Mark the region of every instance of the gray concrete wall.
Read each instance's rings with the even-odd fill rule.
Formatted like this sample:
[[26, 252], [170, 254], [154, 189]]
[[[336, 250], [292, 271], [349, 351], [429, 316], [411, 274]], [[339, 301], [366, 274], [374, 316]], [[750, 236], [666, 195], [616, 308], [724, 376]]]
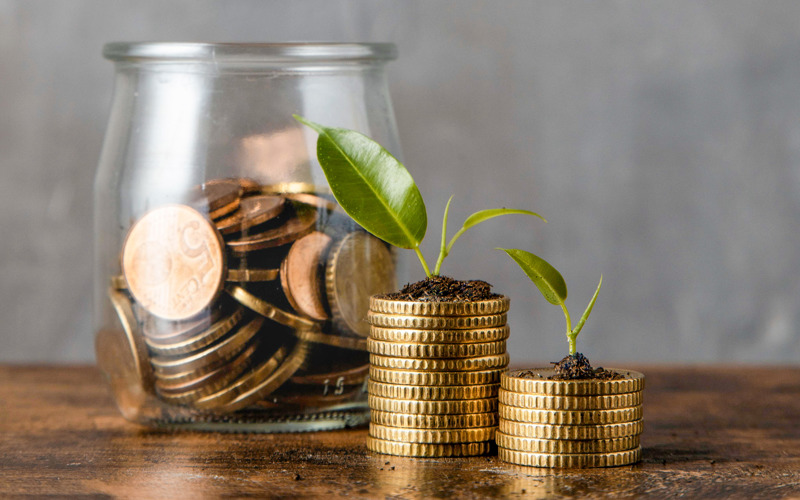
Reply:
[[[800, 8], [799, 2], [695, 1], [606, 2], [461, 0], [457, 1], [138, 1], [77, 0], [62, 2], [0, 0], [0, 362], [92, 361], [91, 298], [92, 183], [111, 96], [112, 65], [100, 56], [102, 44], [115, 40], [210, 41], [393, 41], [401, 54], [389, 71], [406, 163], [419, 184], [432, 214], [426, 251], [433, 260], [440, 216], [448, 196], [456, 195], [450, 219], [457, 225], [470, 211], [493, 206], [525, 207], [544, 213], [550, 225], [513, 217], [478, 229], [464, 237], [444, 266], [447, 275], [486, 279], [512, 298], [510, 351], [515, 362], [556, 360], [566, 351], [561, 310], [547, 303], [495, 246], [522, 247], [541, 254], [563, 272], [571, 293], [568, 304], [578, 316], [591, 296], [601, 272], [606, 278], [596, 308], [579, 339], [579, 348], [598, 361], [796, 363], [800, 358]], [[417, 280], [421, 274], [413, 254], [403, 253], [402, 281]]]

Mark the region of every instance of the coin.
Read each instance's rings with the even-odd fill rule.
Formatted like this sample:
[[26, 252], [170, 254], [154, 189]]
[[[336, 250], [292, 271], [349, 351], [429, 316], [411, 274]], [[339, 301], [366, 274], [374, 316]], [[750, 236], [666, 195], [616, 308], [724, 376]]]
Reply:
[[227, 290], [230, 295], [243, 305], [261, 315], [276, 322], [292, 328], [300, 329], [315, 330], [319, 328], [318, 324], [312, 321], [284, 311], [255, 296], [239, 286], [229, 286]]
[[319, 275], [319, 267], [326, 252], [332, 241], [331, 237], [321, 232], [313, 232], [298, 240], [293, 244], [282, 263], [280, 277], [283, 290], [288, 301], [296, 311], [317, 320], [326, 320], [329, 316], [326, 310], [322, 287], [323, 278]]
[[343, 211], [336, 203], [325, 198], [313, 194], [305, 193], [293, 193], [285, 195], [286, 198], [292, 201], [309, 205], [321, 210], [325, 210], [329, 212], [338, 211]]
[[347, 387], [341, 392], [332, 390], [325, 394], [319, 393], [311, 393], [299, 390], [295, 387], [285, 385], [279, 390], [280, 394], [276, 393], [271, 397], [271, 401], [278, 405], [297, 405], [309, 408], [317, 408], [324, 407], [328, 408], [332, 405], [336, 405], [336, 408], [341, 409], [341, 405], [346, 405], [350, 406], [354, 403], [363, 405], [364, 393], [362, 385], [360, 384], [356, 386]]
[[308, 352], [308, 344], [299, 340], [292, 351], [277, 368], [268, 368], [263, 370], [258, 368], [241, 378], [233, 385], [195, 402], [195, 406], [211, 407], [221, 411], [229, 412], [238, 410], [247, 407], [256, 401], [265, 397], [283, 385], [305, 362]]
[[496, 427], [498, 422], [498, 416], [496, 412], [463, 414], [443, 415], [427, 415], [387, 412], [373, 410], [371, 412], [371, 420], [373, 423], [395, 427], [431, 429], [463, 428], [484, 427]]
[[193, 352], [211, 344], [232, 330], [244, 317], [245, 309], [240, 307], [231, 314], [219, 320], [208, 328], [189, 336], [176, 336], [169, 339], [169, 343], [163, 340], [155, 340], [145, 337], [145, 341], [150, 349], [158, 355], [165, 356], [173, 356]]
[[211, 213], [235, 202], [240, 198], [242, 191], [240, 184], [236, 180], [230, 179], [214, 179], [192, 189], [190, 193], [191, 204], [206, 208]]
[[245, 371], [249, 364], [250, 359], [258, 346], [251, 344], [233, 359], [220, 368], [197, 379], [192, 383], [181, 386], [162, 386], [157, 383], [157, 391], [161, 399], [172, 404], [187, 405], [206, 395], [214, 393], [229, 384]]
[[229, 282], [254, 282], [273, 281], [279, 278], [279, 269], [251, 269], [229, 269], [226, 280]]
[[420, 344], [385, 342], [368, 338], [367, 347], [370, 353], [378, 355], [411, 358], [460, 358], [479, 357], [506, 353], [506, 341], [463, 344]]
[[242, 190], [242, 194], [245, 195], [260, 193], [261, 189], [261, 184], [255, 180], [247, 178], [236, 178], [232, 180], [235, 180], [239, 184]]
[[127, 290], [127, 284], [123, 275], [116, 275], [111, 277], [111, 287], [117, 290]]
[[281, 225], [264, 231], [227, 242], [228, 248], [235, 254], [244, 254], [251, 251], [281, 246], [292, 242], [309, 233], [313, 230], [316, 223], [316, 211], [310, 208], [305, 210], [297, 210], [294, 217], [290, 218]]
[[327, 299], [335, 326], [342, 331], [365, 337], [369, 335], [369, 324], [365, 321], [368, 312], [370, 296], [392, 290], [395, 285], [395, 270], [392, 254], [383, 242], [364, 232], [358, 231], [349, 233], [341, 240], [335, 243], [329, 254], [326, 267], [326, 285]]
[[529, 394], [523, 394], [501, 389], [499, 393], [499, 402], [513, 407], [553, 410], [589, 410], [612, 409], [636, 407], [642, 405], [642, 392], [635, 392], [616, 395], [600, 396], [552, 396]]
[[298, 375], [292, 376], [291, 383], [302, 385], [317, 385], [330, 386], [345, 385], [362, 384], [367, 377], [369, 372], [369, 363], [362, 366], [324, 373]]
[[175, 342], [178, 339], [183, 339], [192, 337], [204, 331], [220, 318], [222, 312], [218, 309], [211, 309], [204, 313], [190, 319], [181, 321], [170, 321], [161, 319], [154, 316], [145, 314], [142, 323], [142, 331], [148, 344], [151, 342], [168, 345]]
[[563, 426], [517, 422], [506, 420], [501, 418], [499, 422], [499, 430], [510, 435], [543, 439], [576, 440], [612, 439], [641, 434], [643, 429], [643, 420], [631, 422], [601, 425], [583, 425]]
[[262, 195], [248, 197], [241, 200], [237, 211], [228, 217], [215, 222], [217, 229], [223, 234], [230, 234], [243, 231], [247, 229], [271, 220], [281, 214], [285, 206], [285, 198], [278, 196]]
[[497, 409], [497, 398], [490, 398], [467, 400], [442, 400], [436, 401], [402, 400], [369, 395], [368, 400], [370, 409], [388, 412], [432, 415], [455, 414], [486, 413]]
[[209, 306], [218, 295], [222, 286], [225, 267], [225, 258], [220, 235], [203, 215], [188, 206], [178, 205], [166, 205], [148, 212], [131, 227], [123, 246], [122, 267], [130, 292], [138, 303], [151, 314], [165, 319], [180, 320], [193, 317]]
[[488, 441], [467, 443], [437, 444], [409, 443], [383, 440], [367, 436], [367, 449], [377, 453], [400, 456], [419, 457], [461, 457], [482, 455], [489, 452], [492, 444]]
[[322, 333], [317, 330], [309, 329], [294, 329], [293, 334], [300, 340], [328, 345], [341, 348], [362, 351], [366, 351], [366, 339], [346, 336], [335, 335]]
[[[226, 378], [229, 372], [237, 372], [237, 370], [229, 370], [226, 363], [216, 368], [196, 370], [189, 371], [171, 375], [167, 375], [159, 374], [155, 382], [155, 386], [159, 392], [176, 393], [180, 393], [195, 390], [221, 378]], [[243, 349], [242, 352], [236, 355], [234, 363], [237, 368], [244, 364], [237, 361], [241, 357], [243, 361], [250, 358], [257, 349], [259, 343], [255, 340]], [[235, 379], [244, 369], [243, 365], [241, 370], [229, 380]]]
[[378, 439], [409, 443], [427, 443], [434, 444], [457, 443], [468, 443], [486, 441], [494, 438], [496, 427], [487, 427], [456, 429], [421, 429], [399, 428], [370, 423], [369, 428], [369, 435]]
[[229, 214], [233, 212], [240, 207], [240, 199], [238, 198], [232, 202], [217, 209], [209, 212], [209, 217], [216, 220]]
[[[550, 380], [549, 377], [554, 375], [555, 371], [551, 368], [538, 368], [530, 370], [517, 370], [507, 373], [501, 382], [503, 388], [509, 391], [526, 394], [561, 395], [587, 396], [592, 395], [611, 395], [636, 392], [644, 390], [644, 375], [638, 372], [630, 370], [622, 370], [610, 368], [609, 370], [622, 374], [625, 378], [613, 380]], [[531, 372], [535, 373], [535, 378], [521, 377], [521, 373]]]
[[607, 410], [591, 410], [579, 411], [557, 410], [545, 410], [521, 408], [500, 404], [498, 410], [500, 418], [513, 421], [521, 422], [560, 425], [600, 425], [635, 421], [642, 419], [643, 411], [641, 406], [630, 408]]
[[370, 300], [370, 310], [378, 313], [390, 315], [433, 316], [480, 316], [495, 315], [508, 312], [510, 303], [509, 298], [504, 296], [493, 299], [470, 302], [437, 302], [394, 300], [372, 296]]
[[559, 454], [529, 453], [502, 448], [498, 448], [498, 457], [503, 461], [519, 465], [539, 467], [558, 468], [612, 467], [632, 464], [641, 460], [641, 446], [631, 450], [617, 452], [590, 454]]
[[101, 368], [112, 378], [112, 387], [117, 396], [124, 397], [127, 392], [133, 395], [138, 394], [143, 397], [143, 393], [152, 392], [154, 379], [146, 347], [136, 332], [137, 323], [132, 310], [130, 301], [124, 293], [111, 288], [108, 293], [112, 305], [119, 318], [123, 330], [111, 329], [104, 329], [99, 331], [96, 338], [96, 347], [101, 364]]
[[274, 184], [261, 186], [259, 191], [263, 194], [279, 194], [302, 193], [314, 193], [320, 190], [312, 184], [301, 182], [284, 182]]
[[376, 340], [394, 342], [417, 343], [472, 343], [505, 340], [509, 337], [509, 327], [505, 325], [500, 327], [485, 329], [447, 330], [427, 330], [384, 328], [371, 326], [369, 336]]
[[153, 356], [151, 361], [156, 373], [173, 374], [206, 368], [217, 367], [227, 361], [240, 352], [244, 347], [255, 335], [263, 323], [263, 318], [256, 317], [233, 333], [211, 345], [190, 355], [179, 357], [167, 357]]
[[462, 372], [435, 372], [400, 370], [385, 369], [373, 366], [370, 369], [370, 378], [376, 381], [394, 384], [431, 386], [446, 385], [467, 385], [490, 384], [498, 383], [505, 368], [491, 370]]
[[433, 371], [476, 371], [499, 368], [505, 368], [509, 362], [509, 356], [506, 352], [502, 354], [469, 358], [457, 358], [453, 359], [445, 358], [408, 358], [385, 356], [370, 354], [370, 362], [373, 366], [398, 370]]
[[370, 311], [366, 317], [370, 325], [386, 328], [403, 328], [419, 330], [462, 329], [474, 329], [493, 328], [503, 326], [507, 323], [507, 313], [483, 316], [440, 316], [436, 317], [401, 315], [389, 315], [381, 314]]
[[488, 398], [497, 396], [499, 384], [493, 384], [462, 386], [420, 386], [392, 384], [369, 380], [368, 385], [368, 392], [372, 395], [389, 398], [415, 400], [459, 400]]
[[518, 437], [497, 431], [495, 438], [498, 447], [519, 451], [535, 453], [576, 454], [597, 453], [605, 453], [623, 451], [633, 449], [639, 446], [640, 440], [639, 435], [613, 439], [585, 440], [554, 440]]

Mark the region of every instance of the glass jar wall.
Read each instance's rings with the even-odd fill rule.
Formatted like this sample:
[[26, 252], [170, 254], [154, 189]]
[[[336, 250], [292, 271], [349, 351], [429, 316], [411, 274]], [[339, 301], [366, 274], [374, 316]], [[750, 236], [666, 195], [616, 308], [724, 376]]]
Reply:
[[95, 181], [95, 319], [97, 363], [108, 378], [120, 410], [127, 419], [146, 425], [213, 430], [272, 432], [332, 429], [359, 424], [368, 420], [365, 384], [369, 359], [366, 350], [368, 296], [396, 288], [392, 250], [357, 226], [337, 205], [316, 160], [316, 133], [298, 124], [293, 113], [322, 124], [362, 131], [400, 158], [400, 147], [383, 65], [396, 56], [390, 44], [229, 44], [111, 43], [103, 54], [115, 63], [115, 89], [106, 135]]

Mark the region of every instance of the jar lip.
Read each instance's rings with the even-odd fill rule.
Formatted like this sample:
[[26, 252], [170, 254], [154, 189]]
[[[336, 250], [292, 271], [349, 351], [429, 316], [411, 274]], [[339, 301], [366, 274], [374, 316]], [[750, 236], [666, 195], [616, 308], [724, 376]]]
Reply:
[[113, 61], [186, 61], [219, 63], [228, 61], [240, 63], [345, 62], [372, 61], [387, 61], [397, 58], [396, 46], [392, 43], [348, 43], [326, 42], [258, 43], [206, 43], [184, 42], [111, 42], [103, 46], [103, 57]]

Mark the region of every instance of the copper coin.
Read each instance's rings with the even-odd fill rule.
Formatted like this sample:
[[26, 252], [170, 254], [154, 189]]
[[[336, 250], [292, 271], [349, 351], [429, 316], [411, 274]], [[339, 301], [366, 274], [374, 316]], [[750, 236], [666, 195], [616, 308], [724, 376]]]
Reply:
[[350, 233], [333, 246], [327, 261], [326, 270], [326, 287], [328, 303], [336, 326], [343, 331], [365, 337], [369, 335], [370, 326], [366, 320], [369, 309], [369, 300], [370, 296], [395, 290], [395, 269], [392, 254], [383, 242], [364, 232], [358, 231]]
[[294, 193], [285, 195], [287, 199], [315, 207], [315, 208], [330, 211], [340, 211], [344, 213], [342, 209], [334, 202], [325, 198], [309, 193]]
[[225, 258], [221, 236], [206, 217], [196, 210], [184, 205], [167, 205], [150, 211], [131, 227], [123, 247], [122, 260], [122, 269], [130, 291], [136, 301], [151, 314], [165, 319], [180, 320], [191, 318], [207, 307], [221, 292], [225, 274]]
[[261, 191], [261, 184], [255, 180], [248, 178], [238, 178], [234, 180], [236, 180], [239, 184], [242, 189], [243, 194], [247, 195], [257, 193]]
[[262, 195], [248, 197], [241, 200], [239, 204], [239, 210], [229, 217], [219, 220], [215, 222], [217, 229], [224, 234], [229, 234], [242, 231], [275, 218], [283, 211], [285, 204], [285, 198], [278, 196]]
[[210, 213], [216, 211], [235, 202], [241, 197], [242, 189], [238, 181], [233, 179], [214, 179], [192, 189], [190, 195], [193, 202], [204, 205]]
[[314, 228], [316, 221], [316, 211], [312, 209], [298, 210], [297, 214], [280, 226], [261, 233], [248, 236], [235, 240], [229, 241], [227, 244], [231, 251], [236, 254], [242, 254], [250, 251], [276, 247], [290, 243], [311, 232]]
[[281, 284], [287, 300], [297, 312], [318, 320], [326, 320], [329, 316], [325, 308], [323, 292], [323, 279], [320, 275], [319, 270], [320, 263], [332, 240], [330, 236], [320, 232], [314, 232], [305, 236], [294, 243], [283, 261], [280, 274]]
[[218, 219], [227, 215], [235, 211], [239, 208], [240, 204], [240, 199], [236, 198], [234, 201], [215, 210], [209, 212], [209, 217], [213, 219]]

